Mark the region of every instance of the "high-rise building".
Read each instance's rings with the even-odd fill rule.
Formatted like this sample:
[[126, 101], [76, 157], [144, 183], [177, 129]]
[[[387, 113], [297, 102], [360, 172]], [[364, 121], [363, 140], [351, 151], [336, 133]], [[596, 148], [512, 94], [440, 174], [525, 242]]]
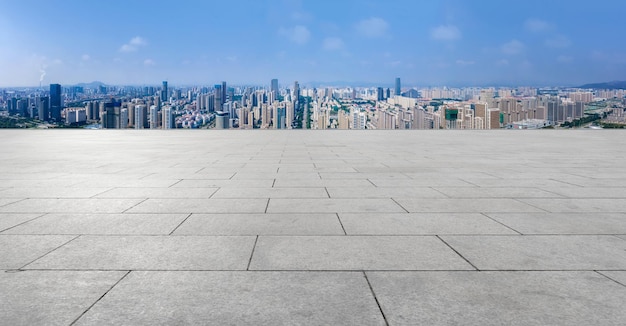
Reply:
[[168, 83], [167, 81], [163, 81], [163, 85], [162, 87], [161, 94], [160, 98], [162, 102], [167, 102], [169, 98], [168, 97]]
[[223, 80], [221, 87], [222, 94], [221, 95], [221, 103], [222, 105], [227, 102], [227, 92], [228, 94], [227, 83], [224, 81]]
[[120, 129], [124, 129], [128, 128], [129, 118], [129, 112], [128, 108], [122, 108], [120, 111], [120, 125], [119, 123]]
[[167, 106], [162, 109], [162, 129], [172, 129], [174, 126], [174, 118], [172, 110], [172, 108], [168, 106]]
[[278, 81], [278, 79], [272, 79], [271, 82], [270, 91], [273, 92], [274, 92], [275, 96], [277, 96], [279, 92]]
[[42, 121], [49, 121], [49, 97], [38, 97], [40, 98], [36, 98], [36, 106], [38, 115], [38, 119]]
[[150, 117], [149, 121], [150, 125], [150, 129], [157, 129], [158, 127], [158, 108], [156, 105], [152, 105], [150, 108]]
[[222, 105], [224, 102], [222, 97], [223, 95], [222, 89], [222, 85], [218, 84], [217, 83], [214, 87], [214, 111], [222, 111]]
[[378, 87], [377, 90], [377, 101], [383, 101], [384, 99], [384, 92], [382, 87]]
[[400, 96], [401, 94], [401, 80], [398, 76], [395, 80], [395, 94], [393, 95]]
[[120, 109], [115, 100], [110, 100], [104, 103], [104, 110], [101, 116], [102, 124], [102, 128], [107, 129], [119, 129], [119, 115], [120, 115], [119, 111]]
[[294, 83], [294, 87], [292, 97], [293, 102], [297, 102], [299, 99], [300, 93], [300, 89], [298, 81], [295, 81]]
[[135, 120], [134, 125], [135, 129], [144, 129], [147, 121], [147, 109], [146, 105], [136, 105], [135, 108]]
[[215, 119], [216, 119], [215, 129], [228, 129], [229, 125], [229, 116], [228, 112], [218, 111], [216, 111], [216, 115]]
[[61, 99], [62, 89], [60, 84], [50, 84], [50, 97], [49, 110], [51, 118], [56, 121], [60, 121], [61, 117], [62, 101]]

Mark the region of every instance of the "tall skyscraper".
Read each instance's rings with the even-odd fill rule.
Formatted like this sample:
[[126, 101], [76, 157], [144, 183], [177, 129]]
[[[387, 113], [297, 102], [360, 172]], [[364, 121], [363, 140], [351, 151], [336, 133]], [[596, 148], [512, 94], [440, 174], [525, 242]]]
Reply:
[[61, 98], [62, 89], [60, 84], [50, 84], [50, 97], [49, 110], [51, 118], [56, 121], [60, 121], [61, 117], [61, 111], [62, 107]]
[[213, 87], [215, 88], [214, 93], [214, 111], [222, 111], [223, 97], [222, 99], [223, 94], [222, 89], [222, 85], [218, 84], [217, 84]]
[[160, 97], [162, 102], [167, 102], [168, 100], [168, 83], [167, 81], [163, 81], [163, 85], [161, 93], [161, 97]]
[[401, 94], [401, 80], [398, 76], [395, 80], [395, 94], [396, 96], [400, 96]]
[[278, 86], [278, 79], [272, 79], [271, 82], [270, 91], [275, 93], [275, 96], [278, 96], [279, 89]]
[[49, 121], [49, 97], [40, 97], [36, 99], [36, 106], [38, 115], [38, 119], [42, 121]]
[[227, 103], [227, 95], [228, 91], [227, 88], [227, 84], [224, 80], [222, 83], [221, 90], [222, 91], [221, 98], [221, 104], [224, 104], [226, 101]]
[[158, 127], [158, 108], [156, 105], [152, 105], [151, 107], [150, 105], [150, 117], [149, 121], [150, 125], [150, 129], [157, 129]]
[[382, 87], [378, 87], [377, 90], [377, 101], [383, 101], [384, 99], [384, 91]]
[[147, 121], [147, 109], [146, 105], [136, 105], [135, 108], [135, 120], [134, 125], [135, 129], [144, 129]]
[[162, 113], [162, 121], [163, 121], [162, 125], [162, 129], [172, 129], [174, 126], [174, 118], [172, 110], [172, 108], [168, 106], [167, 106], [163, 108]]
[[299, 100], [300, 93], [300, 89], [298, 81], [295, 81], [294, 83], [294, 87], [292, 97], [293, 101], [296, 102]]

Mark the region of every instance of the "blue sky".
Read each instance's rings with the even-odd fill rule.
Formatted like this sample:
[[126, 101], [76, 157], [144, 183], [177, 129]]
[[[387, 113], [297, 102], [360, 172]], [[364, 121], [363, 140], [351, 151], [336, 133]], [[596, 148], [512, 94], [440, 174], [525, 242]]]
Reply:
[[396, 77], [401, 77], [405, 86], [470, 85], [575, 85], [583, 83], [626, 79], [626, 43], [624, 39], [626, 0], [570, 1], [553, 0], [497, 1], [490, 0], [394, 1], [341, 0], [175, 1], [170, 2], [135, 0], [118, 1], [36, 0], [0, 0], [0, 87], [37, 85], [44, 72], [43, 84], [55, 83], [68, 84], [98, 80], [110, 84], [157, 84], [166, 79], [173, 85], [194, 84], [210, 85], [223, 79], [232, 84], [269, 84], [270, 78], [278, 78], [281, 84], [317, 82], [378, 83], [391, 85]]

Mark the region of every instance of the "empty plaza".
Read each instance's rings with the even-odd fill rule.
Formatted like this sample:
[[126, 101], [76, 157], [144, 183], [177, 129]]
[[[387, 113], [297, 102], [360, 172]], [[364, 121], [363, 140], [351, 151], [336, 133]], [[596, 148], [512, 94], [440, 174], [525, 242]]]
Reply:
[[622, 131], [580, 130], [407, 131], [207, 130], [0, 130], [0, 325], [243, 325], [621, 325], [626, 318], [626, 137]]

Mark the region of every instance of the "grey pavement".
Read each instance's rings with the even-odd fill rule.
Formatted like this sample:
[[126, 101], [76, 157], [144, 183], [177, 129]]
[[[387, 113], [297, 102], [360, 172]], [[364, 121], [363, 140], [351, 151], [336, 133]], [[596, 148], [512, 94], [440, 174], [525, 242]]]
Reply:
[[0, 271], [0, 324], [15, 325], [426, 325], [621, 325], [626, 318], [626, 182], [623, 165], [626, 160], [626, 139], [623, 132], [606, 130], [520, 131], [206, 131], [0, 130]]

